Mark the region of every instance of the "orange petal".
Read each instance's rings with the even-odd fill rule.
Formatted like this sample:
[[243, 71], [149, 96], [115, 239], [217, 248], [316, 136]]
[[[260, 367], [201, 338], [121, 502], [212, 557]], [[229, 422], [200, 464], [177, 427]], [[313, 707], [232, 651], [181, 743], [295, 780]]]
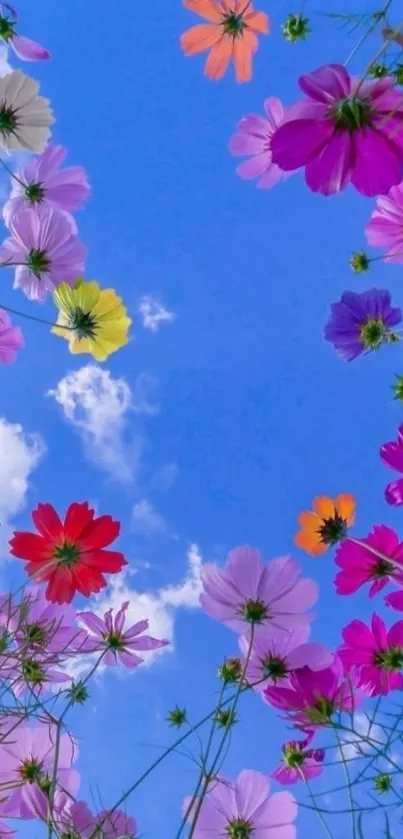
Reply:
[[311, 532], [302, 530], [296, 533], [294, 540], [295, 545], [309, 554], [313, 556], [318, 556], [323, 554], [328, 550], [328, 546], [321, 542], [318, 535]]
[[325, 519], [333, 518], [335, 514], [335, 502], [331, 499], [327, 497], [323, 496], [314, 498], [313, 503], [313, 508], [314, 510], [320, 518]]
[[200, 24], [192, 27], [181, 35], [181, 39], [180, 40], [182, 49], [187, 56], [193, 55], [207, 50], [214, 46], [221, 37], [221, 29], [210, 24]]
[[232, 55], [233, 43], [233, 39], [224, 35], [212, 48], [205, 64], [205, 75], [210, 78], [216, 80], [221, 79], [225, 73]]
[[270, 20], [268, 16], [263, 12], [250, 12], [246, 14], [244, 19], [247, 24], [253, 31], [258, 32], [262, 34], [268, 34], [270, 30]]
[[212, 22], [220, 22], [222, 18], [220, 7], [212, 0], [183, 0], [183, 6], [189, 10], [198, 14], [202, 17]]
[[354, 496], [350, 494], [341, 494], [336, 498], [335, 503], [336, 509], [339, 514], [341, 518], [345, 519], [349, 526], [353, 525], [355, 520], [355, 512], [356, 504]]
[[298, 517], [298, 521], [301, 526], [304, 530], [311, 531], [317, 533], [323, 521], [314, 513], [309, 511], [303, 511]]
[[233, 57], [235, 68], [235, 73], [237, 81], [241, 83], [250, 81], [252, 77], [252, 59], [253, 53], [258, 49], [258, 42], [256, 36], [252, 31], [244, 30], [242, 37], [235, 38], [233, 49]]

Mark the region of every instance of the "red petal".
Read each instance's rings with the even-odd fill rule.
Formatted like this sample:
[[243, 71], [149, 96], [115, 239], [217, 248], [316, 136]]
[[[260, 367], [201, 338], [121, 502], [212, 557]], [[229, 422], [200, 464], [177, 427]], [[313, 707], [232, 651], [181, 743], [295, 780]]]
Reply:
[[32, 514], [32, 518], [36, 527], [40, 534], [48, 540], [57, 543], [63, 536], [63, 525], [56, 511], [52, 505], [47, 503], [46, 504], [40, 503]]
[[65, 538], [73, 543], [76, 542], [84, 530], [92, 524], [94, 517], [94, 510], [90, 509], [87, 502], [81, 503], [74, 502], [69, 507], [66, 513], [64, 524], [64, 530]]
[[54, 572], [49, 582], [46, 592], [46, 599], [51, 602], [55, 602], [60, 604], [72, 602], [75, 592], [75, 588], [73, 576], [70, 569], [65, 566], [60, 565]]
[[107, 546], [116, 539], [120, 532], [120, 523], [113, 520], [111, 516], [106, 515], [98, 518], [88, 525], [81, 535], [79, 541], [79, 546], [80, 550], [102, 549]]
[[124, 565], [128, 564], [122, 553], [118, 552], [100, 550], [100, 551], [83, 552], [80, 557], [81, 561], [81, 565], [104, 572], [115, 573], [121, 570]]
[[56, 564], [54, 560], [47, 560], [43, 561], [32, 561], [27, 563], [25, 567], [25, 571], [31, 578], [37, 582], [44, 582], [49, 580], [56, 568]]
[[97, 593], [106, 586], [106, 581], [102, 575], [98, 570], [89, 568], [79, 564], [73, 568], [73, 572], [76, 588], [81, 593], [85, 596], [89, 597], [93, 593]]
[[14, 533], [9, 543], [10, 551], [13, 556], [31, 561], [40, 561], [49, 557], [52, 552], [52, 545], [40, 535], [27, 532], [14, 532]]

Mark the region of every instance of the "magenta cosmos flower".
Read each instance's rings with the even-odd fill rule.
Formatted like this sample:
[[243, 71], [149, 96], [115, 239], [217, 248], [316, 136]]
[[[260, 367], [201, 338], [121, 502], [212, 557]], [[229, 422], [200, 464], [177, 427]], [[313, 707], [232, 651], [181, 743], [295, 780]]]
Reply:
[[[403, 424], [400, 424], [398, 431], [397, 440], [388, 442], [382, 445], [380, 452], [381, 459], [385, 465], [403, 474]], [[388, 504], [395, 506], [399, 506], [403, 504], [403, 478], [388, 483], [385, 492], [385, 497]]]
[[343, 711], [351, 712], [355, 710], [361, 700], [361, 694], [357, 689], [357, 677], [353, 670], [346, 679], [342, 662], [340, 658], [336, 657], [331, 667], [315, 672], [306, 667], [300, 669], [291, 674], [289, 686], [269, 686], [263, 691], [262, 696], [269, 704], [284, 711], [297, 727], [304, 729], [330, 725], [334, 714]]
[[[2, 814], [8, 816], [19, 816], [23, 818], [32, 818], [41, 813], [46, 817], [47, 807], [46, 792], [52, 779], [55, 759], [56, 730], [45, 723], [37, 723], [33, 729], [27, 724], [19, 725], [13, 733], [12, 743], [0, 746], [0, 786], [2, 793], [8, 796], [7, 802], [2, 805]], [[71, 768], [78, 755], [77, 745], [70, 735], [66, 733], [61, 735], [58, 753], [57, 788], [62, 788], [73, 796], [77, 793], [80, 778], [76, 770]]]
[[272, 162], [271, 139], [275, 131], [284, 121], [285, 111], [281, 101], [274, 96], [264, 101], [265, 117], [253, 114], [246, 115], [239, 123], [236, 132], [229, 143], [229, 150], [235, 156], [247, 156], [251, 158], [241, 163], [236, 170], [237, 174], [244, 179], [251, 179], [258, 178], [257, 187], [262, 188], [270, 188], [289, 175]]
[[92, 652], [106, 650], [103, 660], [107, 665], [114, 665], [120, 663], [129, 668], [137, 667], [144, 659], [137, 655], [135, 651], [151, 651], [166, 646], [169, 642], [165, 640], [159, 640], [147, 635], [142, 635], [149, 627], [148, 619], [136, 623], [124, 630], [124, 626], [126, 619], [126, 612], [130, 605], [128, 601], [123, 604], [114, 617], [113, 610], [109, 609], [105, 614], [103, 620], [92, 612], [82, 612], [77, 614], [79, 618], [85, 625], [90, 633], [84, 650]]
[[392, 263], [403, 263], [403, 182], [391, 188], [387, 196], [378, 196], [375, 208], [365, 229], [366, 237], [369, 245], [376, 248], [380, 248], [386, 251], [385, 261]]
[[202, 569], [202, 582], [204, 590], [200, 597], [201, 605], [209, 616], [221, 621], [234, 631], [244, 634], [247, 625], [271, 626], [288, 630], [295, 626], [307, 625], [314, 618], [307, 611], [318, 599], [318, 587], [312, 579], [300, 579], [300, 566], [289, 557], [281, 557], [272, 560], [268, 565], [264, 565], [262, 556], [256, 549], [249, 547], [237, 547], [228, 554], [225, 568], [221, 569], [213, 564], [205, 564]]
[[3, 216], [8, 227], [12, 218], [20, 210], [32, 207], [46, 206], [71, 213], [81, 208], [89, 194], [90, 188], [85, 171], [82, 167], [77, 166], [61, 169], [67, 155], [67, 150], [61, 146], [55, 146], [49, 145], [40, 157], [34, 158], [28, 162], [17, 172], [18, 180], [12, 178], [12, 189], [8, 200], [3, 207]]
[[[288, 631], [280, 630], [273, 631], [270, 626], [256, 629], [246, 674], [247, 681], [258, 691], [262, 691], [269, 684], [275, 684], [287, 682], [290, 675], [293, 671], [304, 666], [308, 666], [313, 670], [320, 670], [330, 666], [333, 660], [333, 655], [323, 645], [316, 643], [309, 643], [310, 628], [308, 624]], [[244, 635], [239, 642], [242, 653], [246, 657], [248, 653], [251, 639]], [[245, 658], [242, 664], [242, 672], [245, 662]]]
[[339, 547], [335, 556], [335, 562], [341, 569], [336, 576], [335, 581], [337, 593], [341, 595], [349, 595], [354, 593], [367, 583], [371, 583], [368, 597], [372, 598], [379, 592], [392, 580], [399, 584], [403, 585], [403, 543], [399, 542], [399, 537], [392, 529], [385, 525], [376, 525], [368, 536], [360, 541], [360, 544], [348, 538]]
[[351, 182], [360, 193], [369, 196], [387, 193], [392, 186], [400, 182], [403, 176], [403, 94], [396, 89], [392, 77], [362, 82], [350, 77], [345, 68], [338, 64], [330, 64], [321, 67], [309, 74], [300, 77], [298, 84], [307, 98], [289, 110], [286, 121], [273, 135], [271, 143], [273, 162], [287, 171], [305, 167], [306, 182], [312, 191], [327, 195], [340, 192]]
[[403, 688], [403, 677], [401, 671], [403, 667], [403, 621], [399, 621], [388, 631], [384, 622], [374, 613], [371, 623], [371, 629], [362, 620], [354, 620], [344, 628], [342, 633], [344, 645], [337, 651], [347, 671], [355, 667], [359, 668], [358, 683], [370, 696], [385, 695], [394, 690], [399, 690]]
[[23, 36], [18, 35], [15, 30], [18, 22], [18, 15], [14, 8], [9, 4], [4, 2], [0, 2], [0, 37], [7, 45], [11, 47], [19, 58], [29, 61], [46, 60], [52, 56], [49, 51], [34, 41]]
[[20, 328], [12, 325], [11, 320], [7, 312], [0, 308], [0, 361], [5, 364], [12, 364], [15, 360], [17, 353], [24, 345], [24, 340], [22, 332]]
[[325, 753], [323, 749], [314, 749], [308, 748], [312, 735], [301, 741], [289, 741], [284, 744], [282, 748], [282, 760], [278, 767], [272, 772], [271, 777], [281, 784], [287, 785], [311, 779], [321, 774], [323, 770], [323, 764]]
[[[221, 776], [217, 776], [212, 784], [209, 792], [202, 804], [193, 839], [212, 839], [212, 837], [241, 837], [243, 839], [293, 839], [297, 836], [294, 822], [297, 815], [297, 804], [293, 796], [288, 792], [281, 792], [270, 795], [270, 782], [266, 776], [253, 770], [243, 770], [234, 783]], [[191, 799], [184, 801], [184, 811], [188, 810]], [[192, 821], [192, 810], [187, 820]]]
[[75, 237], [74, 224], [66, 214], [49, 207], [39, 207], [35, 209], [26, 209], [13, 216], [10, 222], [11, 237], [5, 240], [0, 248], [0, 261], [4, 264], [16, 265], [14, 288], [20, 288], [30, 300], [44, 301], [48, 291], [53, 290], [58, 284], [65, 282], [72, 285], [83, 274], [87, 248]]

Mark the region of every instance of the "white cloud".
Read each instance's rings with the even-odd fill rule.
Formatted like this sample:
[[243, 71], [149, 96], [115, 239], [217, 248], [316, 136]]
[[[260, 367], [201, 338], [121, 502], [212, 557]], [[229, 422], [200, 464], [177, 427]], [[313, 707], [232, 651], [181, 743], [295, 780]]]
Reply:
[[144, 499], [134, 505], [132, 516], [132, 528], [135, 532], [147, 535], [166, 532], [167, 528], [167, 523], [163, 516], [156, 511], [151, 503], [146, 499]]
[[65, 418], [81, 434], [86, 455], [98, 466], [102, 468], [111, 476], [123, 481], [132, 481], [138, 469], [144, 446], [144, 439], [139, 432], [129, 443], [127, 435], [128, 415], [132, 412], [151, 414], [151, 403], [147, 402], [145, 380], [140, 377], [139, 395], [133, 394], [129, 385], [124, 378], [113, 378], [109, 371], [89, 363], [76, 371], [66, 375], [48, 395], [52, 396], [61, 407]]
[[25, 504], [31, 474], [37, 467], [45, 451], [45, 446], [41, 437], [36, 434], [27, 434], [19, 424], [10, 424], [5, 418], [0, 418], [0, 525], [0, 555], [4, 557], [8, 552], [7, 545], [10, 535], [12, 518], [22, 510]]
[[132, 399], [132, 409], [137, 414], [153, 416], [159, 413], [160, 407], [153, 397], [158, 387], [158, 379], [148, 373], [142, 372], [136, 378], [133, 390]]
[[159, 300], [149, 295], [142, 297], [139, 302], [138, 309], [139, 313], [142, 315], [144, 328], [148, 329], [154, 332], [158, 331], [161, 325], [164, 323], [172, 322], [175, 318], [175, 314], [167, 309]]
[[[194, 609], [199, 607], [199, 597], [201, 590], [201, 578], [202, 558], [197, 545], [192, 544], [187, 553], [188, 568], [183, 580], [175, 586], [165, 586], [155, 592], [140, 592], [129, 586], [130, 574], [123, 572], [111, 578], [106, 593], [95, 598], [88, 608], [101, 616], [109, 609], [119, 609], [123, 602], [128, 601], [129, 605], [127, 613], [127, 627], [140, 620], [149, 619], [149, 634], [159, 639], [166, 639], [170, 642], [168, 646], [149, 653], [140, 653], [145, 660], [145, 664], [150, 665], [160, 656], [173, 651], [174, 647], [174, 637], [175, 617], [177, 609]], [[68, 670], [75, 679], [82, 677], [92, 666], [92, 655], [74, 659]]]
[[346, 760], [363, 757], [373, 752], [374, 748], [379, 749], [386, 739], [381, 727], [374, 722], [372, 723], [365, 713], [357, 712], [354, 716], [354, 727], [355, 734], [351, 733], [344, 738], [341, 746], [337, 751], [338, 753], [342, 752]]

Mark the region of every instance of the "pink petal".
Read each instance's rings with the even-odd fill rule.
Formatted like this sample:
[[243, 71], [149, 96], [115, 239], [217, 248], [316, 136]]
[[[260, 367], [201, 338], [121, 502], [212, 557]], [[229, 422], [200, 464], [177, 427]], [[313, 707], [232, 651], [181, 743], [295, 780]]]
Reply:
[[393, 646], [399, 647], [403, 647], [403, 621], [399, 621], [393, 625], [390, 629], [388, 633], [388, 645]]
[[403, 611], [403, 591], [398, 591], [390, 594], [385, 597], [385, 604], [393, 609], [397, 611]]
[[385, 649], [388, 644], [388, 638], [386, 626], [384, 622], [378, 615], [374, 614], [372, 618], [371, 625], [373, 635], [375, 639], [376, 646], [380, 649]]
[[402, 179], [403, 173], [403, 159], [400, 151], [384, 134], [367, 126], [352, 134], [352, 139], [355, 149], [355, 163], [351, 179], [357, 190], [364, 195], [372, 196], [387, 193], [392, 186], [399, 183]]
[[330, 195], [342, 191], [350, 180], [352, 168], [354, 164], [354, 151], [350, 134], [346, 131], [341, 132], [335, 132], [328, 143], [308, 164], [306, 168], [306, 182], [312, 191], [325, 195]]
[[11, 47], [13, 48], [15, 52], [21, 59], [30, 61], [45, 60], [51, 57], [51, 55], [49, 51], [34, 41], [23, 36], [15, 35], [10, 42]]
[[387, 503], [393, 506], [401, 506], [403, 503], [403, 479], [399, 479], [399, 480], [391, 482], [387, 485], [385, 492], [385, 496]]
[[350, 92], [350, 79], [346, 70], [342, 65], [336, 64], [329, 64], [321, 67], [309, 74], [303, 75], [299, 78], [299, 86], [305, 94], [317, 101], [325, 103], [331, 103], [335, 100], [342, 99], [349, 96]]
[[249, 180], [249, 179], [253, 179], [265, 173], [265, 172], [270, 165], [270, 153], [266, 152], [263, 152], [237, 166], [236, 171], [239, 177]]
[[253, 770], [242, 770], [235, 783], [235, 799], [238, 812], [241, 813], [244, 818], [253, 820], [253, 815], [263, 802], [267, 800], [270, 786], [268, 778], [261, 773]]
[[309, 163], [323, 148], [330, 141], [335, 129], [332, 121], [328, 119], [307, 119], [304, 118], [285, 123], [278, 128], [273, 135], [271, 142], [272, 160], [282, 169], [286, 171], [297, 169]]
[[380, 451], [381, 460], [389, 467], [403, 473], [403, 447], [396, 442], [385, 443], [381, 448]]
[[362, 621], [357, 619], [349, 623], [342, 631], [342, 636], [345, 644], [354, 648], [354, 649], [358, 647], [372, 652], [375, 648], [375, 643], [373, 634], [366, 624]]

